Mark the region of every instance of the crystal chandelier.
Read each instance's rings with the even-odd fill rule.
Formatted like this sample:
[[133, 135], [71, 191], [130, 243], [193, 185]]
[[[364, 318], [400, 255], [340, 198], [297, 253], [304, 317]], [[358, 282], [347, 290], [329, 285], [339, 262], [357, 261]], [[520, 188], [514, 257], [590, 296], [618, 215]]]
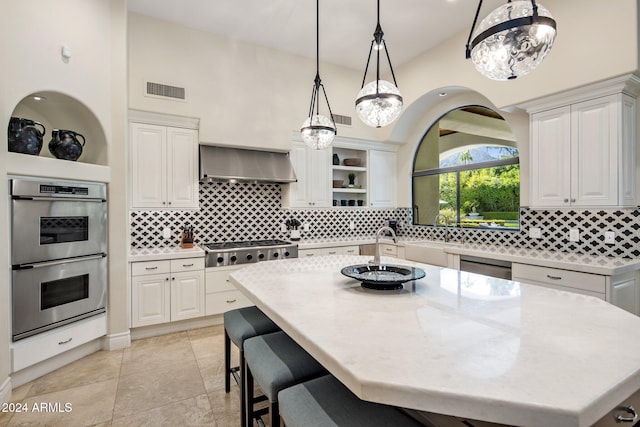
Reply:
[[527, 74], [538, 66], [549, 52], [553, 44], [556, 34], [556, 22], [546, 8], [534, 0], [524, 0], [510, 1], [496, 9], [483, 19], [475, 32], [474, 31], [482, 3], [480, 0], [466, 47], [466, 59], [470, 58], [479, 72], [490, 79], [497, 80], [510, 80]]
[[[316, 64], [317, 66], [308, 117], [303, 123], [301, 129], [301, 136], [304, 142], [310, 147], [316, 149], [324, 149], [330, 146], [333, 141], [337, 131], [326, 92], [319, 75], [319, 0], [316, 0]], [[320, 101], [319, 92], [321, 88], [328, 108], [329, 117], [320, 114]]]
[[[377, 0], [377, 24], [374, 33], [366, 65], [361, 89], [357, 96], [356, 103], [356, 112], [359, 118], [367, 125], [373, 127], [382, 127], [387, 125], [394, 121], [400, 114], [403, 106], [403, 99], [397, 85], [394, 73], [384, 38], [384, 34], [380, 25], [380, 0]], [[380, 50], [384, 50], [388, 61], [391, 73], [393, 79], [393, 83], [385, 80], [380, 80]], [[368, 68], [371, 59], [371, 55], [374, 48], [376, 51], [376, 80], [365, 85]]]

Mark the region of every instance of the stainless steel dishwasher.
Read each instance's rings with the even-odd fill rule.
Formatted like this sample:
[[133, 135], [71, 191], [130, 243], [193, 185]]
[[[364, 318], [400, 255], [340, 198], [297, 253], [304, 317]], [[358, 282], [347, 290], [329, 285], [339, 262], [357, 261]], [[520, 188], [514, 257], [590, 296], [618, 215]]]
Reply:
[[511, 280], [512, 276], [511, 265], [510, 261], [499, 260], [465, 255], [460, 255], [460, 270], [468, 272], [476, 273], [497, 278], [506, 279]]

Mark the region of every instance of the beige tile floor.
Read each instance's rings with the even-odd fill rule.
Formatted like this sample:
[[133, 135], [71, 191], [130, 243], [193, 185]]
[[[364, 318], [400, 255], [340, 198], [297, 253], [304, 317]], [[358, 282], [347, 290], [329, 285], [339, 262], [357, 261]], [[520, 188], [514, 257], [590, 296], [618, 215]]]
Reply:
[[[239, 388], [233, 383], [230, 394], [224, 392], [224, 380], [223, 325], [210, 327], [134, 341], [130, 348], [110, 352], [100, 351], [13, 390], [12, 401], [29, 410], [25, 412], [0, 412], [0, 426], [36, 426], [59, 427], [86, 426], [112, 427], [154, 426], [239, 426]], [[33, 411], [43, 404], [49, 407], [39, 411]], [[237, 360], [237, 351], [234, 347], [233, 360]], [[65, 404], [70, 404], [69, 411], [65, 411]]]

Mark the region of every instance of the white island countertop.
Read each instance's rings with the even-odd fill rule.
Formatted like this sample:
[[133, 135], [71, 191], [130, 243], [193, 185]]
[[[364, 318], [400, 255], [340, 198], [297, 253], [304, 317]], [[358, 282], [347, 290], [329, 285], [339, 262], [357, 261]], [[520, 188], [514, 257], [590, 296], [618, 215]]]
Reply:
[[324, 256], [258, 263], [231, 273], [231, 281], [286, 332], [359, 397], [363, 399], [418, 410], [511, 425], [556, 427], [585, 427], [591, 425], [640, 388], [640, 318], [596, 298], [395, 259], [383, 257], [383, 262], [416, 266], [426, 271], [426, 277], [398, 291], [378, 291], [365, 289], [356, 281], [340, 274], [341, 267], [366, 263], [371, 257], [355, 256]]

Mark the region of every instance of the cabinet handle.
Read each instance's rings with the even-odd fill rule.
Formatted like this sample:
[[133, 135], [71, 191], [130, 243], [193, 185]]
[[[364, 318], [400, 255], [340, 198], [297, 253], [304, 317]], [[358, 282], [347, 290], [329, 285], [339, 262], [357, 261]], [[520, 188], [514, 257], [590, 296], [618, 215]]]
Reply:
[[226, 300], [226, 302], [232, 304], [230, 303], [235, 303], [237, 300], [238, 299], [235, 299], [231, 300]]
[[331, 251], [327, 253], [330, 255], [334, 255], [338, 253], [335, 251]]
[[566, 198], [562, 201], [564, 201], [564, 203], [568, 203], [569, 201], [570, 200]]
[[166, 202], [164, 201], [161, 203], [164, 205], [166, 205]]
[[631, 417], [625, 417], [622, 415], [617, 415], [615, 418], [616, 422], [620, 422], [629, 423], [635, 422], [637, 418], [637, 414], [634, 408], [630, 405], [629, 407], [623, 408], [627, 413], [631, 415]]
[[170, 201], [169, 200], [168, 205], [171, 205], [173, 203]]
[[183, 267], [191, 267], [195, 265], [192, 263], [190, 264], [183, 264]]
[[68, 343], [72, 341], [72, 338], [71, 338], [67, 339], [68, 340], [58, 342], [59, 345], [63, 345]]
[[311, 257], [315, 255], [311, 253], [310, 253], [305, 254], [306, 257]]
[[159, 268], [156, 266], [154, 267], [146, 267], [145, 270], [155, 270]]
[[166, 279], [165, 277], [165, 281], [168, 281], [169, 280], [168, 276]]
[[174, 281], [175, 279], [175, 277], [173, 277], [170, 279]]
[[559, 276], [552, 276], [547, 274], [547, 278], [551, 279], [552, 280], [560, 280], [563, 278]]
[[574, 199], [573, 197], [571, 200], [572, 203], [575, 203], [576, 201], [575, 197]]

